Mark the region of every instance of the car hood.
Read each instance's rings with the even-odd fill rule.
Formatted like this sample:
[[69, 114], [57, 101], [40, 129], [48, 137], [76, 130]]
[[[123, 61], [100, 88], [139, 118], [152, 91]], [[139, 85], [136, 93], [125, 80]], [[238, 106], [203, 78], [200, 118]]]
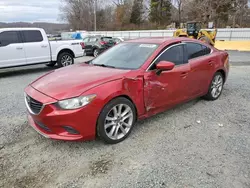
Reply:
[[44, 94], [53, 98], [59, 100], [75, 97], [80, 95], [86, 91], [101, 84], [122, 78], [129, 70], [125, 70], [101, 67], [83, 64], [75, 65], [59, 69], [51, 72], [39, 78], [30, 85], [37, 90]]

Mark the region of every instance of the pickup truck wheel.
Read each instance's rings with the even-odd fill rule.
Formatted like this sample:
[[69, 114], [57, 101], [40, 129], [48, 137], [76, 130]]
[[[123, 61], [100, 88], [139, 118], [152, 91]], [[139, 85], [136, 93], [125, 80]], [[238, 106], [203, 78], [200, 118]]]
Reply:
[[64, 52], [60, 54], [59, 54], [58, 58], [57, 63], [59, 67], [63, 67], [68, 66], [74, 64], [74, 60], [73, 56], [69, 53], [68, 52]]
[[114, 99], [107, 104], [102, 110], [98, 119], [97, 126], [97, 135], [105, 142], [109, 144], [115, 144], [120, 142], [127, 138], [131, 132], [134, 125], [136, 121], [136, 111], [135, 107], [131, 101], [125, 98], [121, 97]]

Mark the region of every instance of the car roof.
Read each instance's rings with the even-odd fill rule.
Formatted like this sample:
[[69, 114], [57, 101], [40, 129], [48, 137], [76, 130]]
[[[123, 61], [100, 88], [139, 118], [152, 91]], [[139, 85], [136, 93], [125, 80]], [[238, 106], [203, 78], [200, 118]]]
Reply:
[[194, 42], [202, 44], [200, 43], [202, 42], [196, 39], [193, 39], [185, 37], [149, 37], [147, 38], [138, 38], [126, 41], [124, 42], [135, 43], [142, 43], [159, 44], [168, 44], [182, 42]]
[[41, 30], [41, 28], [40, 28], [26, 27], [24, 28], [0, 28], [0, 31], [8, 31], [6, 30], [10, 31], [14, 31], [19, 30], [17, 31], [28, 30]]

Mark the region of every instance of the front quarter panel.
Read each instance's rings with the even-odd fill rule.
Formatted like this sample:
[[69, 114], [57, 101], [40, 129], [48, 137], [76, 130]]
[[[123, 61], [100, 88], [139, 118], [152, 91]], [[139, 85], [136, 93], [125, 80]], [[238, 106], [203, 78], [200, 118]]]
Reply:
[[120, 96], [125, 96], [130, 99], [131, 99], [135, 106], [137, 110], [137, 113], [138, 117], [139, 117], [145, 113], [144, 103], [143, 92], [143, 78], [142, 76], [139, 76], [135, 77], [126, 77], [106, 83], [91, 89], [81, 95], [97, 94], [97, 98], [95, 100], [96, 108], [98, 108], [98, 116], [101, 112], [101, 111], [106, 104], [113, 99]]

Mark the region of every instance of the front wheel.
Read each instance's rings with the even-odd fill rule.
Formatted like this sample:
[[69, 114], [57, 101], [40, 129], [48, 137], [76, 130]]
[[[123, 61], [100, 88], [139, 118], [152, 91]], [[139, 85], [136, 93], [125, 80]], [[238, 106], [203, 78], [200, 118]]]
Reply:
[[210, 100], [215, 100], [219, 98], [222, 92], [224, 84], [224, 79], [222, 73], [218, 72], [216, 72], [210, 85], [208, 93], [204, 96], [205, 99]]
[[98, 119], [97, 126], [97, 133], [100, 138], [105, 142], [109, 144], [115, 144], [120, 142], [127, 138], [131, 132], [132, 129], [136, 121], [136, 111], [134, 106], [132, 102], [126, 98], [120, 97], [113, 100], [106, 105], [103, 109]]
[[58, 57], [57, 63], [59, 67], [64, 67], [74, 64], [74, 59], [73, 55], [67, 52], [62, 52], [64, 53], [60, 53]]

